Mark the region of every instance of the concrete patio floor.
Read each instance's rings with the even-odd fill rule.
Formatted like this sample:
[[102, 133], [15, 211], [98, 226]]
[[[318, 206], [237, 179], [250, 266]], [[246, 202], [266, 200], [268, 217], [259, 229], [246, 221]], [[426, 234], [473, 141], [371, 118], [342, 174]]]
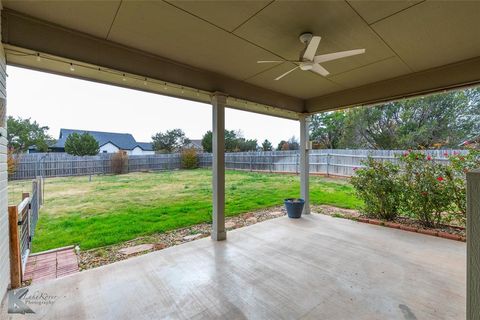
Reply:
[[465, 243], [314, 214], [297, 220], [282, 217], [229, 232], [227, 241], [215, 242], [206, 238], [87, 271], [33, 285], [29, 289], [29, 295], [36, 292], [56, 296], [52, 305], [30, 305], [35, 315], [15, 315], [10, 318], [76, 319], [284, 319], [464, 319], [466, 304], [466, 248]]

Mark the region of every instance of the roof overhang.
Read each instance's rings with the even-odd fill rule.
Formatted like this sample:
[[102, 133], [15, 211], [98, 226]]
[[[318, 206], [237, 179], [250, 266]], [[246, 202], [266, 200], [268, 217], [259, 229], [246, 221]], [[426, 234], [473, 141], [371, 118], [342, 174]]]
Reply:
[[480, 84], [480, 57], [436, 68], [418, 72], [383, 81], [322, 96], [310, 99], [306, 101], [306, 107], [307, 111], [312, 113], [320, 111], [325, 111], [365, 105], [370, 105], [417, 96], [452, 90], [474, 86]]
[[[59, 3], [37, 1], [21, 2], [5, 0], [2, 15], [2, 41], [5, 45], [8, 64], [207, 103], [215, 92], [227, 93], [229, 107], [297, 120], [300, 115], [363, 105], [368, 105], [480, 84], [480, 46], [478, 41], [480, 22], [476, 13], [480, 8], [480, 2], [407, 1], [403, 2], [359, 1], [293, 2], [274, 1], [256, 2], [200, 3], [175, 1], [151, 2], [119, 1], [91, 2], [75, 1]], [[296, 36], [303, 31], [311, 31], [323, 36], [319, 54], [366, 46], [367, 54], [357, 57], [331, 62], [326, 67], [333, 73], [325, 78], [306, 72], [295, 72], [279, 81], [272, 79], [293, 66], [289, 61], [273, 66], [256, 65], [255, 59], [293, 60], [301, 47]], [[75, 71], [70, 71], [70, 64], [75, 65]], [[39, 53], [42, 62], [36, 60]]]
[[[2, 12], [2, 42], [4, 43], [8, 64], [61, 75], [134, 89], [211, 104], [211, 95], [219, 91], [228, 95], [227, 104], [231, 108], [298, 120], [299, 114], [305, 112], [303, 100], [279, 93], [214, 73], [194, 68], [147, 53], [60, 27], [5, 9]], [[70, 69], [70, 63], [76, 67], [74, 73]], [[38, 53], [42, 59], [39, 64]], [[147, 85], [143, 84], [147, 78]]]

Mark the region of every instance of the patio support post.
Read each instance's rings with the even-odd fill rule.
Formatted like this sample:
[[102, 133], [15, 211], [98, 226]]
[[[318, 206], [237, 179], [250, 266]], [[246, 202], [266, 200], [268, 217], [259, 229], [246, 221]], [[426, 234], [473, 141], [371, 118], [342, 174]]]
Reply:
[[309, 191], [309, 151], [310, 147], [309, 138], [309, 116], [305, 115], [301, 115], [299, 120], [300, 122], [300, 176], [301, 196], [305, 201], [304, 209], [303, 210], [303, 214], [310, 214]]
[[478, 169], [467, 173], [467, 223], [466, 227], [467, 235], [466, 234], [467, 242], [467, 320], [480, 320], [480, 196], [480, 169]]
[[212, 231], [211, 235], [212, 239], [218, 241], [226, 239], [225, 222], [225, 109], [227, 97], [225, 94], [216, 92], [212, 97], [212, 113], [213, 117], [212, 142], [212, 150], [213, 156], [212, 163], [213, 179], [212, 183], [213, 189], [213, 196]]

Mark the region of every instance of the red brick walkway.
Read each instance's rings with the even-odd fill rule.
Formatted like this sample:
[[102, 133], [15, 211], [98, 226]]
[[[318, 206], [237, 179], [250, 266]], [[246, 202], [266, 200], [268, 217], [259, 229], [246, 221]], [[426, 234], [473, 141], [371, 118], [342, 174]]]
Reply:
[[24, 275], [24, 281], [30, 280], [33, 282], [37, 282], [45, 280], [59, 278], [71, 274], [79, 272], [77, 256], [73, 248], [67, 248], [56, 251], [30, 256], [27, 261], [26, 268]]

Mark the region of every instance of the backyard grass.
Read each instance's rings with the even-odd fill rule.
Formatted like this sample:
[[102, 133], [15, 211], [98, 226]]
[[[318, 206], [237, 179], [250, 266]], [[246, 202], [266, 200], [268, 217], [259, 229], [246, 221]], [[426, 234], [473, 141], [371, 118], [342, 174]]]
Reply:
[[[94, 176], [90, 182], [88, 177], [48, 178], [45, 182], [45, 203], [40, 213], [40, 217], [33, 243], [33, 251], [36, 252], [77, 243], [83, 250], [117, 243], [153, 233], [166, 231], [199, 223], [211, 221], [211, 170], [198, 169], [194, 170], [147, 173], [133, 173], [124, 175]], [[226, 171], [226, 215], [230, 216], [269, 207], [282, 205], [284, 198], [299, 196], [299, 177], [291, 175], [254, 173], [235, 171]], [[345, 208], [358, 208], [361, 202], [354, 196], [352, 186], [344, 180], [336, 180], [317, 177], [311, 177], [311, 204], [327, 204]], [[9, 194], [11, 199], [20, 199], [22, 191], [27, 191], [31, 183], [22, 181], [9, 183]]]

